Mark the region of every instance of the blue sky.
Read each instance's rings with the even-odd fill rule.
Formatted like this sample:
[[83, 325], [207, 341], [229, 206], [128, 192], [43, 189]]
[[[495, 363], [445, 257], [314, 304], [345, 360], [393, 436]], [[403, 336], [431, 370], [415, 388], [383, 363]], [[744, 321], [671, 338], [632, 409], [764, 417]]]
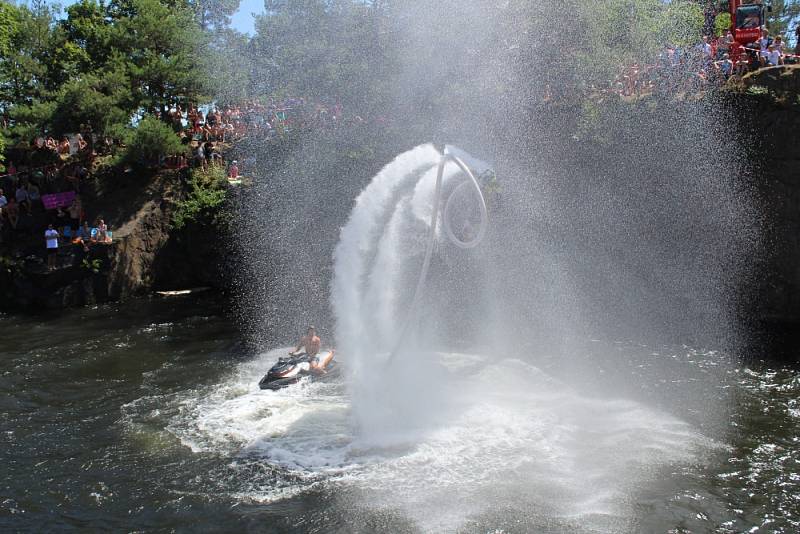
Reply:
[[240, 31], [251, 34], [254, 32], [254, 24], [253, 13], [264, 13], [264, 4], [263, 0], [241, 0], [239, 12], [232, 17], [232, 23], [233, 27]]
[[[253, 13], [264, 13], [264, 0], [241, 0], [239, 11], [232, 17], [232, 23], [233, 27], [240, 31], [250, 34], [254, 33], [254, 24]], [[54, 3], [59, 3], [65, 7], [73, 3], [78, 0], [60, 0], [62, 1], [50, 0]]]

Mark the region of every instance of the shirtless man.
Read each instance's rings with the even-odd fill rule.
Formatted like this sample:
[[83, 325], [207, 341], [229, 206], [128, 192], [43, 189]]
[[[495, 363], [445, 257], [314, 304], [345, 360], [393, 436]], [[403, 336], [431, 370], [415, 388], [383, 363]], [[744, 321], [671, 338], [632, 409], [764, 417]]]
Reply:
[[325, 367], [329, 364], [333, 357], [333, 350], [320, 362], [318, 356], [321, 346], [321, 339], [316, 335], [316, 331], [314, 326], [309, 326], [307, 330], [307, 334], [301, 338], [295, 349], [288, 354], [294, 356], [298, 355], [299, 348], [304, 348], [305, 354], [309, 356], [310, 370], [316, 374], [325, 374]]

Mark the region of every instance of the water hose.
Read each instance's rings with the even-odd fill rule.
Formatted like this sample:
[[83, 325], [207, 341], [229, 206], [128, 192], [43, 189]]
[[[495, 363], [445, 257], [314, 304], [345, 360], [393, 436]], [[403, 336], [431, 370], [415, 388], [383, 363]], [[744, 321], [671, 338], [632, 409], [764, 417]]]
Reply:
[[[405, 321], [400, 333], [396, 346], [389, 356], [388, 363], [391, 364], [413, 324], [425, 286], [436, 239], [436, 233], [440, 209], [443, 184], [444, 168], [449, 161], [456, 164], [468, 179], [453, 189], [445, 203], [443, 216], [444, 220], [443, 226], [446, 234], [452, 243], [461, 249], [470, 249], [479, 245], [484, 238], [488, 227], [488, 213], [485, 200], [479, 184], [477, 180], [467, 165], [459, 158], [452, 154], [444, 153], [441, 158], [438, 167], [434, 195], [433, 207], [427, 244], [421, 272], [417, 282], [416, 289]], [[449, 215], [455, 198], [462, 189], [471, 185], [477, 196], [481, 219], [476, 236], [469, 240], [462, 240], [452, 231]]]

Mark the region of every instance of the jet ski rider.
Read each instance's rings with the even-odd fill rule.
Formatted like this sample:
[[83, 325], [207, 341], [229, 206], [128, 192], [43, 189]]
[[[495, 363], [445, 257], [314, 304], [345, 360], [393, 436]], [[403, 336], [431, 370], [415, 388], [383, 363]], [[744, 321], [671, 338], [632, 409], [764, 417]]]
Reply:
[[303, 347], [307, 356], [309, 357], [310, 370], [316, 374], [322, 374], [326, 372], [325, 368], [333, 357], [333, 351], [320, 362], [318, 355], [321, 347], [321, 341], [317, 334], [314, 326], [310, 325], [307, 330], [307, 334], [301, 338], [295, 349], [288, 354], [296, 356], [299, 349]]

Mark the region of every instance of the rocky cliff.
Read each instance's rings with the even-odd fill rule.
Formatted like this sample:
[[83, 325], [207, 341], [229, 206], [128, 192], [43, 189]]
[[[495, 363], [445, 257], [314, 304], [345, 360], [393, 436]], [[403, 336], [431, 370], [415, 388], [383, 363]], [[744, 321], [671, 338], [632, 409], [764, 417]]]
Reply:
[[5, 260], [0, 275], [0, 308], [9, 311], [37, 311], [94, 304], [150, 294], [156, 290], [171, 290], [205, 286], [222, 289], [226, 284], [220, 275], [220, 230], [202, 221], [192, 222], [180, 230], [175, 230], [172, 223], [172, 214], [176, 206], [186, 195], [186, 187], [178, 175], [172, 171], [148, 176], [117, 176], [112, 190], [99, 195], [93, 192], [85, 194], [85, 208], [88, 220], [103, 216], [113, 234], [112, 244], [93, 245], [87, 254], [79, 245], [62, 246], [59, 255], [59, 268], [51, 273], [46, 270], [43, 259], [44, 251], [37, 248], [15, 249]]

